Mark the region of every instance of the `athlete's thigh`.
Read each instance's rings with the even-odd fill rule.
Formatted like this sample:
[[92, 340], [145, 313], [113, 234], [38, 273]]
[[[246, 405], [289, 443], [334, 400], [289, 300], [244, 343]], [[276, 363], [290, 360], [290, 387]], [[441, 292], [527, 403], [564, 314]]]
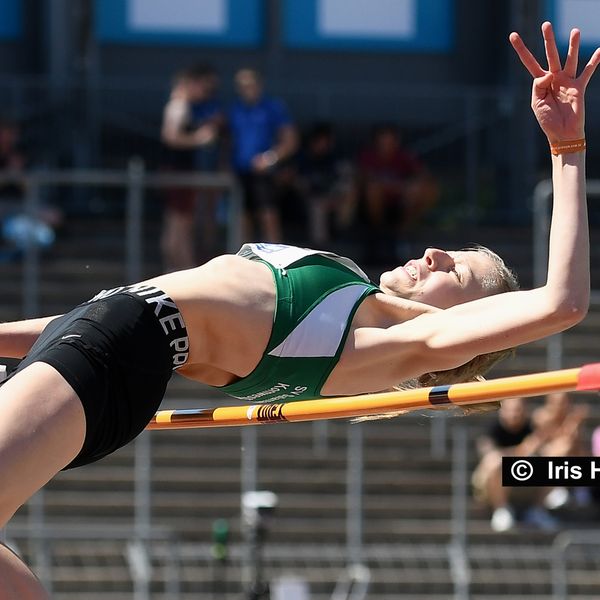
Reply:
[[36, 362], [22, 370], [0, 387], [0, 496], [0, 527], [11, 517], [15, 510], [76, 456], [82, 447], [85, 436], [85, 414], [76, 393], [60, 374], [48, 364]]
[[0, 543], [0, 600], [50, 600], [49, 595], [45, 591], [37, 578], [21, 560], [8, 548]]

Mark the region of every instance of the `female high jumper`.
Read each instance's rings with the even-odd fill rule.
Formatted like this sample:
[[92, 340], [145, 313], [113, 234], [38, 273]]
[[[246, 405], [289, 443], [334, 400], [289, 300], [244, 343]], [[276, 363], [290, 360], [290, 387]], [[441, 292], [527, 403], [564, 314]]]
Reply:
[[[599, 48], [577, 78], [580, 31], [571, 31], [567, 59], [562, 67], [550, 23], [542, 24], [548, 68], [543, 69], [515, 32], [509, 39], [533, 79], [532, 109], [551, 146], [554, 193], [547, 284], [532, 290], [516, 292], [513, 278], [498, 257], [486, 250], [452, 252], [429, 248], [422, 257], [383, 274], [375, 287], [353, 262], [333, 255], [277, 245], [247, 244], [238, 256], [224, 255], [196, 268], [105, 291], [65, 315], [0, 325], [0, 356], [26, 357], [0, 390], [0, 527], [4, 526], [18, 508], [60, 470], [95, 461], [127, 443], [143, 430], [159, 405], [173, 369], [190, 378], [214, 386], [239, 399], [268, 402], [382, 391], [414, 378], [425, 380], [434, 372], [438, 382], [470, 379], [508, 349], [561, 331], [583, 320], [589, 304], [589, 249], [585, 183], [584, 92], [600, 60]], [[8, 548], [0, 545], [0, 599], [5, 600], [36, 600], [48, 597], [33, 574]]]

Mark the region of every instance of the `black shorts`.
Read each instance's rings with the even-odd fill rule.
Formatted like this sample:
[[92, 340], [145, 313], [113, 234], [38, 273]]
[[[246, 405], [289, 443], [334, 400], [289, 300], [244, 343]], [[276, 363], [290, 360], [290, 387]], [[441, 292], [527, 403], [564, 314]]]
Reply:
[[113, 452], [135, 438], [145, 427], [160, 405], [173, 369], [183, 365], [187, 359], [189, 342], [183, 320], [174, 302], [157, 287], [136, 285], [105, 291], [49, 324], [11, 377], [34, 362], [44, 362], [55, 368], [76, 392], [83, 406], [86, 419], [86, 436], [82, 450], [66, 469], [94, 462]]
[[247, 172], [245, 173], [239, 173], [239, 179], [243, 195], [243, 204], [246, 211], [253, 213], [267, 209], [277, 209], [277, 201], [275, 197], [275, 187], [272, 173], [259, 173]]

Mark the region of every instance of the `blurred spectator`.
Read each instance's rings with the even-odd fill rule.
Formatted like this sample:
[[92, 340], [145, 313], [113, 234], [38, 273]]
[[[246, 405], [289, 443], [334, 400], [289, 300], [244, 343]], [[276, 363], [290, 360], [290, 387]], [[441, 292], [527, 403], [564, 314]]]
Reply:
[[325, 244], [330, 241], [331, 217], [333, 216], [335, 231], [341, 231], [349, 226], [353, 216], [353, 205], [351, 192], [352, 182], [352, 166], [338, 155], [333, 127], [327, 123], [317, 123], [310, 131], [300, 153], [298, 164], [300, 190], [306, 202], [309, 221], [310, 242], [316, 245]]
[[[591, 441], [591, 445], [592, 455], [596, 457], [600, 457], [600, 426], [598, 426], [592, 431]], [[595, 501], [596, 505], [600, 506], [600, 486], [595, 486], [590, 488], [591, 498]]]
[[502, 456], [530, 456], [540, 451], [546, 439], [534, 430], [522, 397], [503, 401], [494, 421], [483, 436], [478, 441], [478, 447], [481, 459], [473, 474], [472, 480], [476, 495], [493, 509], [491, 524], [493, 531], [502, 532], [512, 529], [516, 524], [517, 515], [516, 510], [517, 505], [525, 508], [524, 521], [545, 530], [554, 530], [559, 523], [542, 507], [545, 491], [534, 488], [513, 488], [502, 486]]
[[[546, 396], [544, 404], [533, 413], [532, 419], [535, 430], [546, 440], [539, 453], [545, 456], [557, 456], [564, 457], [585, 455], [586, 453], [581, 433], [581, 426], [588, 414], [588, 408], [583, 405], [573, 406], [568, 393], [564, 392], [557, 392]], [[558, 487], [550, 490], [543, 503], [550, 509], [559, 508], [567, 504], [570, 498], [570, 492], [566, 488]], [[581, 501], [585, 488], [578, 488]]]
[[259, 230], [261, 240], [272, 242], [281, 241], [281, 222], [274, 185], [274, 174], [278, 166], [295, 152], [297, 145], [297, 133], [287, 109], [281, 100], [266, 95], [263, 90], [263, 82], [259, 72], [245, 68], [238, 71], [235, 76], [235, 82], [238, 98], [229, 111], [229, 124], [232, 146], [232, 165], [239, 178], [243, 193], [245, 229], [244, 239], [254, 239], [255, 229]]
[[[25, 166], [25, 157], [20, 145], [20, 132], [17, 123], [9, 120], [0, 118], [0, 170], [6, 172], [20, 172], [24, 170]], [[24, 191], [22, 185], [12, 182], [0, 184], [0, 215], [11, 210], [20, 209]]]
[[[167, 170], [184, 172], [203, 171], [215, 171], [218, 167], [218, 152], [217, 141], [224, 117], [222, 105], [216, 97], [217, 77], [213, 69], [207, 65], [197, 65], [176, 74], [169, 100], [164, 108], [161, 137], [167, 149], [165, 161]], [[199, 196], [203, 227], [201, 239], [204, 260], [216, 252], [216, 208], [217, 196], [214, 191], [204, 191], [188, 188], [172, 188], [167, 194], [165, 216], [161, 242], [165, 270], [169, 271], [188, 268], [196, 264], [194, 231], [197, 203]]]
[[385, 243], [390, 240], [402, 243], [402, 239], [438, 199], [438, 186], [423, 164], [413, 155], [403, 147], [399, 128], [392, 124], [382, 124], [375, 128], [371, 144], [363, 150], [358, 159], [358, 194], [363, 206], [365, 216], [374, 247], [380, 239]]
[[573, 406], [569, 394], [565, 392], [557, 392], [546, 396], [544, 404], [533, 412], [532, 419], [534, 427], [547, 441], [544, 445], [542, 453], [547, 456], [582, 456], [586, 454], [581, 434], [581, 426], [588, 414], [588, 406], [581, 405]]
[[[0, 184], [0, 261], [5, 261], [17, 259], [23, 254], [30, 240], [39, 247], [44, 249], [50, 247], [56, 238], [54, 229], [62, 223], [62, 213], [57, 209], [42, 203], [35, 215], [26, 215], [23, 203], [25, 190], [23, 185], [18, 182], [9, 182]], [[26, 166], [26, 157], [21, 145], [20, 129], [17, 123], [8, 119], [0, 118], [0, 172], [18, 174], [23, 172]]]

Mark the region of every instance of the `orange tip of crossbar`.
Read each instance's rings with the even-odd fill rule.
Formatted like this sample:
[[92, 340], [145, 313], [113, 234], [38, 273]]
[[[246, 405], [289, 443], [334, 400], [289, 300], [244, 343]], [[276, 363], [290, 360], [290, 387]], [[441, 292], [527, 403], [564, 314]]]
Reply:
[[581, 391], [587, 391], [600, 390], [600, 363], [592, 363], [582, 367], [578, 377], [578, 381], [576, 390]]

